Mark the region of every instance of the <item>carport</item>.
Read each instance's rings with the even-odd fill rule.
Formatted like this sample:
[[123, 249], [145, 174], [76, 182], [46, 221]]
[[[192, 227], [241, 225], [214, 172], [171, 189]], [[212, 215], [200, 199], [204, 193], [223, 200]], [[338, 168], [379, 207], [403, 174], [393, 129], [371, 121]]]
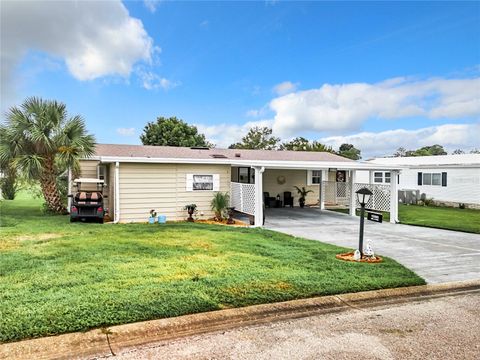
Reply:
[[[355, 192], [364, 187], [370, 188], [373, 194], [366, 206], [367, 209], [390, 213], [390, 222], [394, 223], [398, 222], [398, 195], [397, 191], [398, 177], [401, 168], [364, 162], [346, 161], [280, 161], [237, 161], [232, 163], [231, 204], [238, 211], [253, 217], [255, 226], [262, 226], [264, 217], [274, 217], [282, 212], [276, 211], [264, 211], [264, 198], [266, 191], [270, 195], [281, 199], [282, 192], [278, 186], [286, 182], [288, 178], [294, 177], [288, 190], [298, 198], [293, 185], [300, 187], [306, 186], [310, 189], [317, 189], [315, 203], [320, 210], [324, 210], [326, 203], [333, 198], [347, 207], [351, 216], [355, 216], [355, 210], [360, 206], [357, 200]], [[377, 171], [390, 171], [391, 184], [356, 183], [356, 172], [360, 170], [372, 172]], [[309, 213], [298, 207], [296, 202], [292, 211], [298, 211], [296, 215], [301, 216]], [[243, 179], [239, 174], [235, 179], [235, 172], [241, 169], [250, 169]], [[343, 174], [343, 181], [331, 177], [332, 173]], [[288, 172], [288, 176], [280, 175]], [[316, 214], [321, 216], [321, 212]], [[271, 189], [275, 190], [272, 194]]]

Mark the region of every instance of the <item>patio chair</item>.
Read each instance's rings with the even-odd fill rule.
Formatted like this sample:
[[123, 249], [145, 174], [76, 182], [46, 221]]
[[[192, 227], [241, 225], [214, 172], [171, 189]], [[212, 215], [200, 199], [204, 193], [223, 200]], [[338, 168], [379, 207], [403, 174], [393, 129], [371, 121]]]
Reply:
[[291, 192], [287, 192], [289, 191], [285, 192], [284, 193], [284, 206], [286, 207], [288, 204], [290, 207], [294, 207], [294, 197], [292, 197]]
[[269, 192], [265, 192], [263, 193], [264, 197], [264, 201], [265, 207], [271, 208], [275, 207], [276, 202], [276, 198], [274, 197], [270, 197]]

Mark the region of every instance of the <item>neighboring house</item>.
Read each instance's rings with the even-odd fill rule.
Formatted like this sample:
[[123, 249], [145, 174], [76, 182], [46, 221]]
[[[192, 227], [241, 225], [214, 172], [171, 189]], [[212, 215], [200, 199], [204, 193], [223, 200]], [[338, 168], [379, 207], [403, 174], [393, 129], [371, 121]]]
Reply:
[[[480, 208], [480, 154], [460, 154], [456, 155], [450, 155], [407, 157], [378, 158], [367, 161], [374, 164], [404, 167], [399, 176], [398, 185], [398, 190], [418, 190], [420, 196], [433, 199], [438, 205], [457, 206], [462, 203], [471, 208]], [[389, 184], [391, 180], [390, 173], [386, 171], [361, 171], [356, 174], [359, 182], [369, 182], [373, 184]]]
[[[386, 171], [398, 173], [399, 168], [388, 166], [357, 162], [331, 153], [313, 152], [192, 148], [154, 146], [97, 144], [94, 156], [80, 161], [81, 177], [103, 179], [107, 184], [107, 202], [106, 206], [115, 222], [143, 222], [148, 218], [150, 209], [155, 209], [158, 214], [166, 215], [168, 220], [180, 220], [186, 218], [185, 205], [196, 203], [199, 217], [208, 218], [214, 215], [210, 208], [210, 202], [215, 191], [229, 192], [232, 206], [255, 219], [256, 226], [261, 226], [264, 213], [263, 205], [264, 193], [268, 192], [270, 197], [278, 198], [284, 202], [284, 192], [290, 192], [294, 198], [294, 205], [298, 207], [298, 197], [294, 186], [305, 187], [313, 192], [308, 194], [306, 201], [307, 205], [319, 205], [322, 209], [326, 202], [349, 204], [353, 215], [355, 204], [355, 192], [362, 184], [354, 183], [355, 172], [359, 170]], [[385, 197], [384, 206], [396, 203], [396, 186], [393, 192], [383, 190], [381, 195]], [[396, 205], [379, 210], [392, 211], [392, 219], [396, 218]], [[390, 202], [390, 194], [394, 196]]]

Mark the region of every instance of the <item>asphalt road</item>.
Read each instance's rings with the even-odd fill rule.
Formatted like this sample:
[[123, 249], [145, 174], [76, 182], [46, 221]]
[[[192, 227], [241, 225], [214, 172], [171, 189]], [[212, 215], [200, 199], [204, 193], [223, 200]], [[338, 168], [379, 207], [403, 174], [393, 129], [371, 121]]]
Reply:
[[354, 308], [338, 313], [333, 313], [292, 320], [240, 328], [229, 331], [185, 338], [170, 342], [159, 343], [125, 351], [112, 358], [117, 360], [150, 359], [334, 359], [460, 359], [480, 359], [480, 292], [467, 293], [372, 308]]

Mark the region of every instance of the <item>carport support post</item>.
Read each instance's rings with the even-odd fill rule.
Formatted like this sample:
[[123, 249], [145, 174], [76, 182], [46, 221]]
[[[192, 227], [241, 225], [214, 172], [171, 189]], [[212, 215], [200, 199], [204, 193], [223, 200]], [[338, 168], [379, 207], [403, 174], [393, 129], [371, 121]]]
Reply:
[[257, 166], [252, 168], [255, 170], [255, 208], [254, 223], [254, 227], [261, 227], [263, 224], [263, 173], [266, 168]]
[[398, 185], [397, 187], [398, 181], [399, 171], [391, 171], [390, 184], [390, 223], [394, 224], [398, 222]]
[[[67, 191], [68, 195], [71, 195], [72, 179], [72, 171], [70, 166], [68, 169], [68, 187]], [[67, 210], [69, 214], [71, 210], [71, 204], [72, 198], [70, 197], [68, 197], [67, 204]]]
[[355, 188], [356, 174], [356, 170], [350, 170], [350, 177], [349, 181], [350, 191], [349, 216], [355, 216], [356, 214], [356, 197]]

